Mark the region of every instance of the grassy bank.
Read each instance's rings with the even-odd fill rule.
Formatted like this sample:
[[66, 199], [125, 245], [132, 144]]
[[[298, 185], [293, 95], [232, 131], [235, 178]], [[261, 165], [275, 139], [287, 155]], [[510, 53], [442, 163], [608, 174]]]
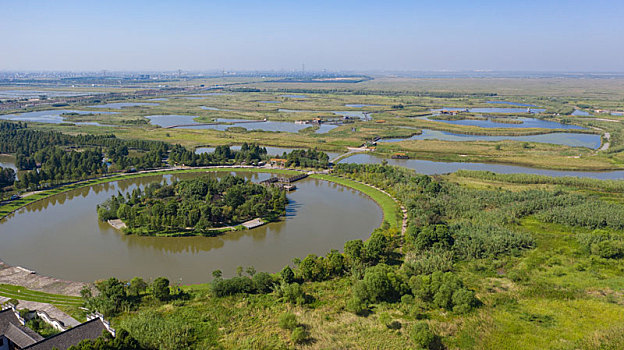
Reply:
[[83, 306], [83, 299], [79, 297], [47, 293], [38, 291], [30, 290], [25, 287], [5, 284], [0, 284], [0, 296], [10, 298], [26, 301], [30, 301], [50, 304], [60, 306]]
[[315, 174], [310, 177], [316, 178], [340, 184], [357, 190], [365, 194], [378, 203], [382, 210], [384, 215], [384, 220], [390, 224], [390, 227], [401, 229], [402, 219], [401, 211], [397, 202], [390, 196], [368, 185], [344, 178], [330, 175]]

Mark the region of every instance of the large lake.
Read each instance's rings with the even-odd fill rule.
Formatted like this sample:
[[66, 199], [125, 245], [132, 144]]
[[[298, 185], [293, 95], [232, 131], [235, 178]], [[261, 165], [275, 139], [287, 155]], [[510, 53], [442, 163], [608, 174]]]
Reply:
[[350, 157], [340, 160], [339, 163], [379, 164], [385, 160], [390, 165], [396, 165], [412, 169], [421, 174], [431, 175], [451, 173], [460, 170], [477, 170], [490, 171], [503, 174], [516, 173], [521, 173], [543, 175], [559, 177], [564, 176], [568, 176], [583, 177], [601, 179], [624, 179], [624, 170], [599, 172], [583, 171], [564, 171], [541, 169], [518, 166], [482, 163], [458, 162], [440, 162], [424, 160], [410, 159], [406, 160], [396, 159], [386, 159], [368, 154], [357, 154]]
[[[366, 239], [382, 220], [382, 212], [375, 202], [360, 192], [333, 183], [308, 178], [296, 183], [298, 189], [288, 194], [287, 216], [281, 221], [250, 230], [227, 233], [218, 237], [186, 237], [172, 238], [125, 235], [97, 220], [96, 205], [120, 191], [124, 193], [151, 182], [163, 180], [162, 176], [126, 180], [79, 189], [55, 196], [32, 204], [0, 222], [0, 256], [7, 264], [22, 266], [46, 275], [69, 280], [90, 281], [115, 276], [126, 280], [138, 275], [148, 279], [166, 275], [173, 283], [199, 283], [211, 280], [211, 271], [221, 269], [226, 277], [234, 275], [237, 266], [253, 266], [259, 271], [277, 272], [297, 257], [302, 258], [309, 254], [325, 254], [332, 249], [341, 249], [346, 241], [354, 239]], [[270, 174], [239, 173], [255, 181], [266, 179]], [[199, 174], [183, 174], [185, 178]]]
[[454, 141], [500, 141], [505, 140], [527, 142], [532, 142], [556, 144], [565, 145], [575, 147], [585, 147], [595, 149], [599, 148], [601, 144], [601, 136], [595, 134], [573, 133], [552, 133], [535, 135], [515, 136], [503, 136], [475, 135], [459, 134], [443, 131], [422, 129], [422, 133], [408, 138], [400, 138], [382, 139], [377, 142], [396, 142], [408, 140], [431, 140]]

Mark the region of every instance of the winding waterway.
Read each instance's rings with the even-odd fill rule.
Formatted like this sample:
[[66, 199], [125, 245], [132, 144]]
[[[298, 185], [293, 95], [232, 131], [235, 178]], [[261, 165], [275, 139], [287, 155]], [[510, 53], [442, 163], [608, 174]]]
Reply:
[[533, 135], [513, 136], [474, 135], [452, 133], [450, 132], [426, 129], [422, 129], [422, 133], [406, 138], [394, 138], [382, 139], [377, 142], [396, 142], [408, 140], [430, 140], [453, 141], [500, 141], [507, 140], [511, 141], [532, 142], [556, 144], [574, 147], [585, 147], [593, 149], [598, 149], [601, 145], [601, 136], [595, 134], [573, 133], [553, 133]]
[[381, 164], [384, 160], [390, 165], [394, 165], [414, 169], [417, 173], [429, 175], [452, 173], [458, 170], [477, 170], [490, 171], [503, 174], [516, 173], [521, 173], [542, 175], [558, 177], [565, 176], [570, 176], [603, 179], [624, 179], [624, 170], [596, 172], [588, 171], [566, 171], [532, 168], [519, 166], [483, 163], [459, 162], [440, 162], [424, 160], [410, 159], [405, 160], [397, 159], [387, 159], [367, 154], [357, 154], [343, 159], [337, 163], [377, 164]]
[[[140, 276], [149, 279], [164, 275], [175, 283], [197, 283], [210, 281], [212, 270], [221, 269], [225, 276], [233, 276], [237, 266], [253, 266], [259, 271], [276, 272], [297, 257], [302, 258], [309, 254], [325, 254], [331, 249], [341, 249], [346, 241], [354, 239], [365, 239], [382, 221], [381, 209], [371, 199], [359, 192], [333, 183], [308, 178], [296, 183], [298, 189], [288, 194], [287, 215], [283, 220], [250, 230], [227, 233], [218, 237], [145, 237], [123, 234], [97, 219], [96, 206], [119, 191], [123, 193], [155, 181], [161, 181], [164, 176], [158, 175], [97, 185], [71, 191], [36, 202], [0, 221], [0, 258], [9, 264], [23, 266], [42, 274], [70, 280], [89, 281], [115, 276], [124, 279]], [[244, 173], [240, 174], [259, 182], [270, 174]], [[178, 175], [182, 178], [199, 175], [195, 173]]]

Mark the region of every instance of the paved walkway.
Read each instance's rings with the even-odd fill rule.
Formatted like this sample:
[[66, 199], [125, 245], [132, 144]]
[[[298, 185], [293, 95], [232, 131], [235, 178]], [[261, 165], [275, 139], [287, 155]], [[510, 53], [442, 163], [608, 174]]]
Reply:
[[372, 149], [367, 147], [360, 147], [356, 148], [352, 147], [347, 147], [348, 151], [345, 153], [337, 156], [332, 159], [329, 160], [330, 163], [335, 163], [335, 162], [344, 158], [350, 157], [352, 155], [359, 153], [367, 152], [372, 151]]

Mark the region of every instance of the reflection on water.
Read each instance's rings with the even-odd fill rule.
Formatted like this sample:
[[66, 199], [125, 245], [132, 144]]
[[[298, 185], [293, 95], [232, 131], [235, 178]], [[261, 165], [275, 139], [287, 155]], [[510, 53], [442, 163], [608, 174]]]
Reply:
[[[29, 112], [14, 114], [10, 114], [0, 115], [0, 119], [4, 119], [13, 121], [32, 122], [36, 122], [58, 124], [66, 122], [65, 118], [62, 114], [72, 113], [83, 114], [115, 114], [118, 112], [101, 112], [70, 110], [44, 110], [46, 111]], [[100, 125], [99, 123], [95, 122], [71, 122], [80, 125]]]
[[540, 106], [530, 104], [514, 102], [502, 101], [488, 101], [485, 103], [494, 104], [500, 104], [517, 106], [526, 107], [538, 107]]
[[457, 125], [476, 126], [486, 128], [535, 128], [558, 129], [585, 129], [585, 128], [577, 125], [567, 124], [551, 121], [547, 121], [534, 118], [519, 117], [513, 119], [521, 122], [516, 124], [512, 123], [505, 123], [497, 122], [495, 118], [483, 120], [471, 119], [452, 120], [432, 119], [425, 117], [421, 119]]
[[[70, 191], [37, 202], [0, 221], [0, 257], [9, 264], [27, 267], [46, 275], [72, 280], [91, 281], [112, 276], [126, 279], [135, 276], [150, 278], [165, 276], [176, 282], [191, 283], [205, 282], [211, 279], [211, 270], [220, 269], [228, 276], [233, 275], [237, 266], [253, 266], [259, 271], [278, 271], [295, 257], [304, 257], [308, 254], [326, 254], [331, 248], [340, 249], [347, 240], [367, 237], [381, 222], [381, 212], [377, 205], [361, 193], [341, 186], [313, 179], [305, 179], [297, 183], [297, 190], [288, 194], [287, 216], [281, 221], [250, 230], [227, 233], [218, 237], [181, 237], [177, 238], [128, 236], [97, 220], [96, 206], [117, 192], [126, 193], [151, 182], [199, 176], [195, 174], [187, 174], [146, 177], [102, 184]], [[256, 182], [268, 178], [269, 174], [239, 173]]]
[[[267, 155], [275, 155], [280, 156], [284, 153], [289, 153], [295, 149], [305, 149], [303, 148], [289, 148], [269, 146], [261, 146], [267, 149]], [[200, 147], [195, 149], [195, 153], [199, 154], [204, 153], [210, 153], [215, 151], [215, 147]], [[329, 159], [332, 159], [343, 153], [334, 152], [330, 152], [324, 151], [329, 157]], [[241, 149], [241, 145], [230, 146], [230, 149], [239, 151]]]
[[[539, 108], [499, 108], [493, 107], [495, 108], [486, 107], [488, 108], [469, 108], [467, 112], [476, 113], [528, 113], [526, 112], [535, 113], [541, 113], [545, 111], [545, 109]], [[431, 109], [431, 112], [437, 113], [443, 110], [452, 111], [462, 111], [466, 109], [465, 107], [444, 107], [437, 109]]]
[[595, 149], [599, 148], [601, 144], [601, 136], [594, 134], [572, 133], [552, 133], [535, 135], [513, 136], [470, 135], [464, 134], [459, 134], [443, 131], [422, 129], [422, 133], [408, 138], [402, 138], [382, 139], [377, 142], [397, 142], [407, 140], [431, 140], [454, 141], [500, 141], [505, 140], [527, 142], [534, 142], [556, 144], [565, 145], [573, 147], [585, 147]]
[[[203, 124], [194, 120], [198, 116], [178, 115], [153, 115], [151, 116], [146, 116], [152, 124], [164, 127], [172, 127], [188, 129], [210, 129], [214, 130], [225, 131], [229, 128], [236, 127], [241, 127], [250, 130], [258, 130], [278, 132], [288, 132], [295, 133], [313, 125], [305, 124], [298, 124], [291, 122], [269, 121], [252, 121], [243, 119], [221, 118], [216, 118], [214, 123], [231, 123], [229, 124]], [[315, 133], [325, 133], [337, 127], [338, 125], [322, 124]], [[214, 109], [216, 108], [202, 106], [203, 109]]]
[[15, 163], [15, 157], [8, 155], [0, 154], [0, 167], [6, 168], [10, 168], [15, 170], [16, 172], [17, 170]]
[[460, 170], [477, 170], [490, 171], [503, 174], [516, 173], [521, 173], [542, 175], [558, 177], [567, 176], [583, 177], [601, 179], [624, 179], [624, 170], [599, 172], [581, 171], [562, 171], [532, 168], [518, 166], [482, 163], [458, 162], [438, 162], [423, 160], [411, 159], [407, 160], [393, 159], [386, 159], [368, 154], [357, 154], [342, 160], [338, 163], [379, 164], [385, 160], [389, 165], [395, 165], [413, 169], [418, 173], [429, 175], [451, 173]]

